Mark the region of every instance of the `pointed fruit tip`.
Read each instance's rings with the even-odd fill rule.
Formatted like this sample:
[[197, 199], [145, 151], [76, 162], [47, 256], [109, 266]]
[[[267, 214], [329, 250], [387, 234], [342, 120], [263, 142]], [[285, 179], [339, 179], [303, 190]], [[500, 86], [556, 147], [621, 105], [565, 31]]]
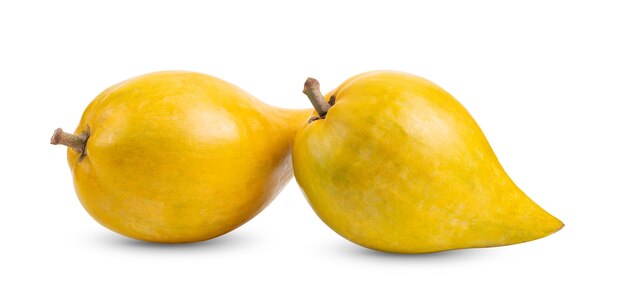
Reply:
[[541, 236], [536, 239], [549, 236], [559, 231], [564, 228], [564, 223], [559, 219], [551, 215], [553, 220], [548, 224], [546, 224], [545, 230], [542, 236]]
[[564, 228], [565, 224], [560, 220], [555, 218], [558, 222], [558, 223], [556, 227], [556, 228], [553, 233], [557, 232]]

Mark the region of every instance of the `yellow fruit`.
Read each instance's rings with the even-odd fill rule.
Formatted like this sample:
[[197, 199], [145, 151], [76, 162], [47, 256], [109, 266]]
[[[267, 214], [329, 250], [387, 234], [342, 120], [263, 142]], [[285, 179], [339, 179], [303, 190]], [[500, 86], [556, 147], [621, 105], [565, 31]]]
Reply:
[[524, 194], [505, 173], [480, 128], [462, 105], [440, 87], [420, 77], [398, 72], [375, 71], [353, 77], [328, 94], [325, 100], [334, 100], [332, 106], [321, 97], [317, 81], [310, 79], [305, 86], [305, 92], [312, 100], [322, 118], [314, 119], [295, 136], [293, 161], [295, 176], [313, 209], [324, 222], [343, 237], [365, 247], [382, 251], [401, 253], [422, 253], [464, 248], [498, 246], [525, 242], [549, 235], [562, 227], [563, 223], [545, 211]]
[[51, 143], [68, 145], [68, 161], [73, 175], [76, 192], [82, 204], [92, 217], [107, 228], [124, 235], [146, 241], [169, 243], [195, 242], [210, 239], [233, 230], [255, 216], [276, 196], [292, 175], [291, 156], [292, 141], [297, 129], [306, 123], [310, 110], [291, 110], [276, 108], [263, 103], [234, 85], [213, 77], [197, 73], [169, 71], [149, 74], [130, 79], [110, 87], [102, 93], [88, 106], [74, 135], [57, 130]]

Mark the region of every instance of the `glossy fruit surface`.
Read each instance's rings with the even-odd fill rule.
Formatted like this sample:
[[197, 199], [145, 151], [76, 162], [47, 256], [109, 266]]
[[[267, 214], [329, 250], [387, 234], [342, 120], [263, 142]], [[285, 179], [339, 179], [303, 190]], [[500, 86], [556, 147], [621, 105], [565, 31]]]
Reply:
[[536, 204], [517, 187], [503, 169], [479, 127], [463, 106], [441, 88], [422, 78], [404, 73], [385, 71], [376, 71], [355, 76], [326, 95], [326, 100], [335, 100], [324, 118], [312, 121], [296, 134], [293, 157], [295, 176], [313, 209], [324, 222], [343, 237], [360, 245], [377, 250], [400, 253], [421, 253], [463, 248], [497, 246], [519, 243], [544, 237], [560, 229], [563, 224]]
[[149, 74], [130, 79], [115, 85], [102, 92], [86, 109], [75, 134], [87, 137], [84, 153], [68, 148], [68, 159], [78, 197], [89, 214], [105, 227], [124, 235], [141, 240], [169, 243], [190, 242], [206, 240], [233, 230], [256, 215], [273, 199], [292, 176], [291, 155], [292, 140], [297, 129], [305, 124], [309, 111], [280, 109], [263, 103], [234, 85], [214, 77], [190, 72], [169, 71]]

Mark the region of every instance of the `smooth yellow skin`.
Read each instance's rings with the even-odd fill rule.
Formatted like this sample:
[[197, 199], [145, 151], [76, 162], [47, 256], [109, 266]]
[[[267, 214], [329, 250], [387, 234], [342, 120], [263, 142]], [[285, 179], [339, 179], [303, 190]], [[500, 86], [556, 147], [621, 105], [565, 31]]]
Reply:
[[343, 237], [365, 247], [382, 251], [400, 253], [422, 253], [464, 248], [498, 246], [525, 242], [546, 236], [560, 229], [563, 224], [532, 201], [515, 185], [502, 168], [480, 128], [463, 106], [444, 90], [423, 78], [399, 72], [377, 71], [354, 76], [326, 96], [335, 95], [336, 103], [329, 111], [326, 118], [314, 121], [299, 131], [295, 138], [293, 159], [295, 176], [310, 204], [322, 220]]
[[255, 216], [275, 197], [292, 176], [291, 149], [296, 130], [305, 124], [311, 110], [289, 110], [272, 107], [259, 101], [236, 86], [214, 77], [196, 73], [171, 71], [155, 73], [133, 78], [113, 86], [103, 92], [88, 106], [76, 131], [77, 135], [89, 128], [91, 134], [86, 144], [86, 156], [81, 162], [75, 150], [68, 149], [68, 159], [78, 197], [91, 216], [107, 228], [124, 235], [141, 240], [166, 243], [180, 243], [207, 240], [231, 231]]

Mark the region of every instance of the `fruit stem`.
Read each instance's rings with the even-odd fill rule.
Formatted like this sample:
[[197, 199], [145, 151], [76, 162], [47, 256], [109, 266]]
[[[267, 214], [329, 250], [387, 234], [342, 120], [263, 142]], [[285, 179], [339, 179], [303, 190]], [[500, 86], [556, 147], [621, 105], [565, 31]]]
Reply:
[[332, 105], [325, 100], [320, 90], [320, 85], [318, 80], [309, 77], [305, 82], [303, 92], [308, 98], [314, 107], [318, 114], [320, 118], [324, 118]]
[[79, 135], [76, 135], [64, 132], [61, 128], [57, 128], [54, 132], [50, 142], [51, 144], [56, 145], [60, 144], [68, 147], [81, 154], [81, 160], [85, 155], [85, 151], [87, 140], [89, 137], [89, 129]]

